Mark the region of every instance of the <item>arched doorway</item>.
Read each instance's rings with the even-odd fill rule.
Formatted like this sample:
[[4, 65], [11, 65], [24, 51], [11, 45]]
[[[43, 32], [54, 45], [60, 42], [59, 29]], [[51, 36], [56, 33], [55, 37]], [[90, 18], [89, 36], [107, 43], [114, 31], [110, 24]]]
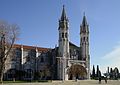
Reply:
[[75, 64], [71, 66], [68, 70], [68, 74], [69, 80], [78, 79], [85, 79], [87, 74], [86, 68], [81, 65], [77, 64]]

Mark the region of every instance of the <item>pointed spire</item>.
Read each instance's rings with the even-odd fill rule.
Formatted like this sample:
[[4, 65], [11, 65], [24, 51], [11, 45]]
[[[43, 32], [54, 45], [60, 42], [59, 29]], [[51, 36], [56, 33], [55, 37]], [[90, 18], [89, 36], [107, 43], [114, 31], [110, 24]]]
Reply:
[[63, 5], [62, 15], [61, 16], [61, 20], [66, 20], [67, 19], [65, 11], [65, 6]]
[[87, 26], [88, 24], [87, 25], [87, 20], [85, 15], [85, 11], [84, 14], [82, 24], [83, 26]]
[[89, 33], [89, 29], [87, 21], [85, 14], [85, 11], [84, 13], [83, 20], [81, 26], [81, 31], [79, 32], [84, 33], [82, 32], [86, 33]]

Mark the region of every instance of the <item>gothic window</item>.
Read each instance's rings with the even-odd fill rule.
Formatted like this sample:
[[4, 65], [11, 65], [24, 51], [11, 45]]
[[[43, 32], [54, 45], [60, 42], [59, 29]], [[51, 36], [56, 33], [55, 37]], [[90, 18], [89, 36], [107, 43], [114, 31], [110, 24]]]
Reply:
[[65, 37], [67, 38], [67, 33], [65, 33]]
[[8, 75], [8, 78], [12, 78], [13, 76], [10, 72]]
[[72, 53], [70, 48], [70, 59], [71, 57], [71, 53]]
[[64, 38], [64, 33], [62, 33], [62, 38]]
[[76, 49], [74, 49], [74, 54], [76, 57]]
[[26, 78], [31, 78], [32, 76], [32, 70], [31, 69], [27, 69], [26, 71], [27, 73], [26, 74]]
[[61, 33], [59, 33], [59, 39], [61, 39]]
[[10, 60], [12, 61], [16, 61], [16, 58], [15, 57]]
[[85, 37], [83, 37], [83, 41], [85, 41]]
[[59, 39], [59, 41], [62, 41], [62, 39]]
[[81, 37], [81, 41], [82, 43], [82, 39]]
[[36, 56], [35, 50], [31, 49], [28, 54], [29, 56], [34, 57]]
[[87, 36], [87, 40], [88, 42], [88, 38]]
[[41, 62], [44, 62], [44, 58], [42, 56], [41, 58]]
[[27, 56], [26, 59], [27, 62], [31, 61], [30, 60], [30, 56]]
[[20, 56], [20, 52], [16, 52], [16, 55], [19, 56]]

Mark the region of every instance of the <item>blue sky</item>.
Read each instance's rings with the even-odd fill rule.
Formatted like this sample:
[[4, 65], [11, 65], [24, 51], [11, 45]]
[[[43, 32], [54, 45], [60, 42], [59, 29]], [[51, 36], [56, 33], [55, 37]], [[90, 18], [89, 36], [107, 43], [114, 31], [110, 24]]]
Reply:
[[86, 14], [87, 20], [89, 24], [90, 34], [90, 49], [91, 63], [91, 67], [94, 63], [96, 65], [100, 65], [100, 68], [104, 73], [107, 67], [108, 66], [113, 67], [117, 66], [119, 69], [120, 67], [119, 63], [120, 59], [120, 16], [120, 9], [119, 11], [120, 5], [120, 0], [0, 0], [0, 20], [4, 20], [10, 23], [15, 23], [19, 25], [21, 29], [20, 40], [15, 43], [19, 43], [18, 44], [32, 45], [36, 46], [53, 48], [57, 43], [58, 45], [58, 21], [61, 15], [62, 7], [63, 3], [65, 6], [66, 12], [69, 19], [70, 41], [71, 41], [78, 46], [79, 46], [80, 42], [80, 35], [79, 37], [80, 29], [80, 25], [82, 21], [84, 11]]

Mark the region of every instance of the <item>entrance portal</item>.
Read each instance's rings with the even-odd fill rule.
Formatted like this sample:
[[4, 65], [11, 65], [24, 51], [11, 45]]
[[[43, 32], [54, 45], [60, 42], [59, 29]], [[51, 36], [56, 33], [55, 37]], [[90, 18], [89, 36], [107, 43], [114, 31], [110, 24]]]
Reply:
[[73, 65], [69, 68], [71, 69], [68, 69], [68, 74], [69, 80], [78, 79], [85, 79], [87, 74], [86, 68], [81, 65], [77, 64]]

